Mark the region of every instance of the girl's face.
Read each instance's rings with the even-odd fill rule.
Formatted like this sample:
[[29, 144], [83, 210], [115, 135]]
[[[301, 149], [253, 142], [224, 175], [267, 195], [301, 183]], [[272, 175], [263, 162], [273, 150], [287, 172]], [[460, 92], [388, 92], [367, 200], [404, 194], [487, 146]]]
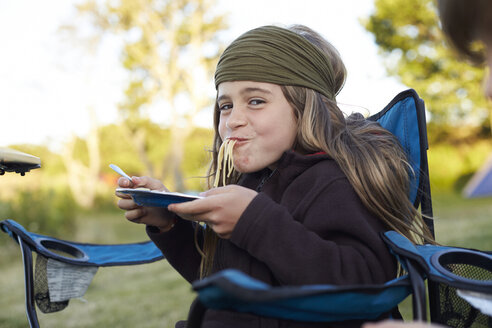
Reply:
[[231, 139], [236, 141], [233, 153], [235, 169], [242, 173], [254, 172], [267, 167], [273, 167], [285, 151], [292, 149], [297, 131], [296, 119], [292, 108], [284, 96], [280, 86], [273, 84], [248, 81], [235, 81], [231, 82], [223, 82], [218, 86], [217, 103], [220, 112], [219, 133], [222, 140]]

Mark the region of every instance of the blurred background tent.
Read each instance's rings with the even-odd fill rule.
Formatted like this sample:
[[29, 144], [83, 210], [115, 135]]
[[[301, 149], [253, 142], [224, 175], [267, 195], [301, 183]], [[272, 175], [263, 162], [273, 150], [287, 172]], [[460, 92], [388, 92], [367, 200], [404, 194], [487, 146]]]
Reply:
[[483, 197], [492, 196], [492, 153], [488, 159], [486, 163], [474, 174], [467, 184], [464, 190], [464, 195], [469, 198], [474, 197]]

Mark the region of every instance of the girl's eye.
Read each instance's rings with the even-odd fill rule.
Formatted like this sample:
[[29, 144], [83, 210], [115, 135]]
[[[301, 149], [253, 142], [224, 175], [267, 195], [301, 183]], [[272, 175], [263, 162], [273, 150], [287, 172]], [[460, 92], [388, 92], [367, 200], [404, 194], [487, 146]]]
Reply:
[[250, 102], [251, 105], [259, 105], [264, 103], [266, 102], [260, 99], [252, 99]]
[[223, 111], [228, 110], [232, 108], [232, 104], [222, 104], [218, 106], [219, 110], [219, 111]]

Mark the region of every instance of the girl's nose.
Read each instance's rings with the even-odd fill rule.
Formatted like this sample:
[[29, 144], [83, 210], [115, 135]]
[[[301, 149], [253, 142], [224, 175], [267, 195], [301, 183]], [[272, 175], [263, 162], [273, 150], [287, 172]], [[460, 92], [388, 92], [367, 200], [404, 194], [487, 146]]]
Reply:
[[233, 108], [226, 121], [226, 127], [230, 129], [235, 129], [239, 127], [244, 126], [246, 123], [246, 119], [244, 114], [242, 110], [236, 106], [236, 107]]

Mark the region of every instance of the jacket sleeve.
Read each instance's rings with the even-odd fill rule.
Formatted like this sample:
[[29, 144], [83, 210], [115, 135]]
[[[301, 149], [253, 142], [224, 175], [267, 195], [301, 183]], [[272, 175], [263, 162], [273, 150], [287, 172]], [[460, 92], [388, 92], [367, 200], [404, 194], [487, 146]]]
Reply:
[[346, 179], [339, 179], [331, 182], [322, 188], [298, 197], [300, 203], [296, 205], [279, 204], [263, 193], [257, 195], [240, 218], [231, 236], [231, 242], [244, 249], [254, 257], [266, 264], [277, 281], [283, 285], [316, 284], [338, 284], [380, 283], [391, 279], [397, 265], [378, 234], [383, 230], [382, 224], [364, 206]]
[[199, 278], [199, 269], [201, 257], [195, 246], [194, 233], [195, 235], [195, 224], [189, 221], [178, 219], [174, 227], [167, 232], [160, 233], [155, 231], [152, 227], [147, 226], [146, 231], [151, 240], [152, 240], [161, 251], [167, 260], [187, 281], [191, 283]]

